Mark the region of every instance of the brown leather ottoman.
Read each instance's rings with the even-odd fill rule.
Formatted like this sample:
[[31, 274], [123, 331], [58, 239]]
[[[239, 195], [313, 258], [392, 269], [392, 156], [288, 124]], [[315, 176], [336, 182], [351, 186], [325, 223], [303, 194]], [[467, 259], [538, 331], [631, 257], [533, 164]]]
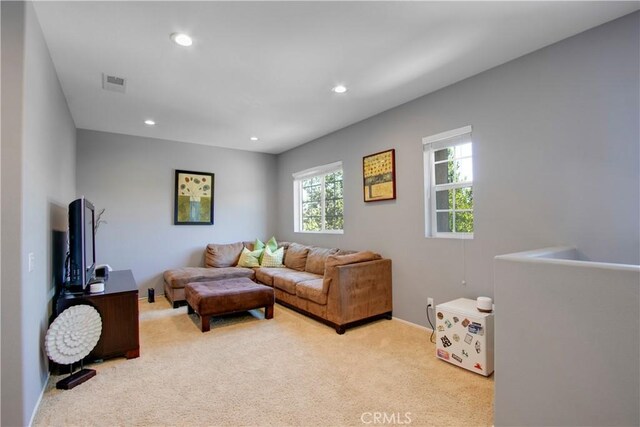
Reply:
[[265, 307], [265, 318], [270, 320], [273, 316], [274, 294], [273, 288], [265, 285], [258, 284], [247, 278], [234, 278], [205, 282], [196, 282], [188, 283], [185, 287], [185, 296], [188, 306], [188, 313], [191, 314], [195, 311], [201, 318], [201, 331], [205, 332], [210, 330], [210, 320], [211, 316], [219, 315]]

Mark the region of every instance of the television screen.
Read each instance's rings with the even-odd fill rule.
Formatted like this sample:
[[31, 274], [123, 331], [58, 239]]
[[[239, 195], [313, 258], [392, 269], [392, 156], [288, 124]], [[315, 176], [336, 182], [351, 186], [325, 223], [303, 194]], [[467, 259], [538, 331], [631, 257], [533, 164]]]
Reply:
[[95, 257], [94, 234], [94, 212], [93, 205], [85, 203], [84, 224], [84, 233], [85, 243], [84, 247], [85, 261], [85, 267], [87, 274], [91, 275], [95, 266]]
[[72, 292], [81, 291], [87, 286], [92, 277], [95, 266], [94, 217], [94, 207], [92, 203], [83, 198], [72, 201], [69, 205], [69, 264], [67, 288]]

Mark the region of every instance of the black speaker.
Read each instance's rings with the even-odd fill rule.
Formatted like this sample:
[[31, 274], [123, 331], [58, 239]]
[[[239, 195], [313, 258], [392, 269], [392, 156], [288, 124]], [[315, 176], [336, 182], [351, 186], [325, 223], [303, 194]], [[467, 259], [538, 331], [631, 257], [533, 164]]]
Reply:
[[66, 231], [62, 231], [52, 230], [52, 267], [53, 281], [56, 287], [57, 288], [61, 287], [65, 281], [65, 263], [67, 252], [67, 236]]

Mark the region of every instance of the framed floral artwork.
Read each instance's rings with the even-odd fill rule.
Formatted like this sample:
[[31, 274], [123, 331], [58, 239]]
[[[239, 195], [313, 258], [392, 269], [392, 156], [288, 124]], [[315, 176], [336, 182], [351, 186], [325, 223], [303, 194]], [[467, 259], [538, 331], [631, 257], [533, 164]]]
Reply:
[[395, 171], [395, 149], [391, 149], [363, 157], [363, 183], [364, 201], [368, 202], [386, 200], [392, 200], [396, 198]]
[[212, 225], [214, 222], [214, 174], [210, 173], [181, 170], [175, 170], [175, 188], [174, 221], [174, 225]]

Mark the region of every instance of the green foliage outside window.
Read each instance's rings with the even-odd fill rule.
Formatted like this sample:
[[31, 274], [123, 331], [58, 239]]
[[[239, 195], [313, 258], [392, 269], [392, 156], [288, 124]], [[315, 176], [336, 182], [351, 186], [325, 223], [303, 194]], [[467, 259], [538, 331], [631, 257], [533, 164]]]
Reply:
[[472, 184], [464, 185], [464, 182], [472, 181], [472, 167], [470, 153], [471, 148], [470, 144], [461, 146], [443, 148], [434, 152], [436, 186], [461, 183], [463, 185], [445, 189], [436, 189], [437, 228], [437, 232], [473, 233], [473, 191]]
[[[338, 171], [326, 175], [313, 177], [302, 181], [302, 230], [307, 231], [343, 230], [343, 212], [344, 208], [343, 191], [343, 180], [342, 171]], [[324, 206], [323, 203], [323, 187], [324, 189]]]

